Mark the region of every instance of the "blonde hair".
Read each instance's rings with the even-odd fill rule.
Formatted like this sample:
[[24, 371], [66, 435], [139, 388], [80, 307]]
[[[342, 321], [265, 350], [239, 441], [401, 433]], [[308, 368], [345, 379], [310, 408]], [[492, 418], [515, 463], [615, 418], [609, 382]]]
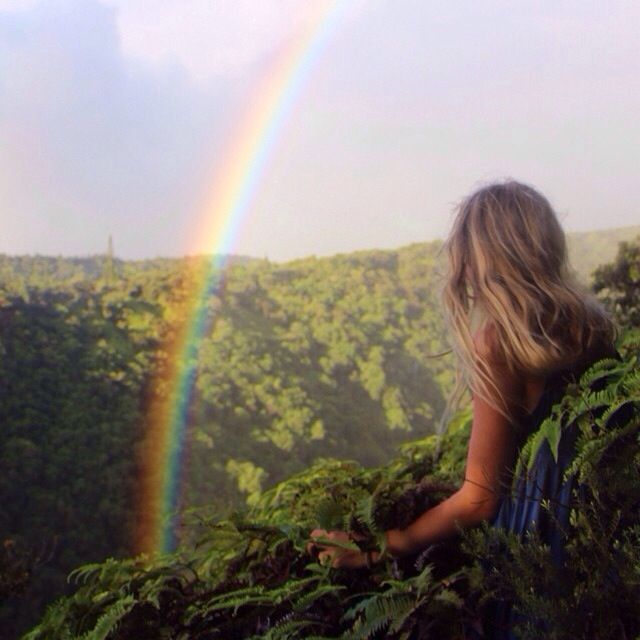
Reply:
[[[457, 383], [449, 402], [455, 405], [467, 387], [482, 397], [509, 419], [507, 401], [490, 376], [490, 361], [499, 362], [513, 375], [546, 376], [555, 370], [578, 363], [594, 349], [613, 344], [617, 336], [615, 324], [600, 303], [575, 280], [568, 263], [565, 235], [548, 200], [532, 187], [511, 179], [482, 187], [462, 200], [450, 233], [443, 247], [448, 259], [448, 271], [441, 295], [459, 363]], [[473, 333], [476, 329], [491, 337], [488, 349], [476, 348]]]

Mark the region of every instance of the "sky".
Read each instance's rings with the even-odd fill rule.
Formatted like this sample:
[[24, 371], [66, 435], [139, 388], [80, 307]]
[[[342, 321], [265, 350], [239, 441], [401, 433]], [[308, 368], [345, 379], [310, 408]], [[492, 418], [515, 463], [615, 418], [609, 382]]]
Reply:
[[[233, 252], [278, 261], [364, 249], [392, 248], [446, 236], [456, 203], [471, 190], [491, 180], [512, 177], [535, 186], [549, 198], [568, 232], [640, 224], [636, 181], [640, 164], [640, 2], [615, 0], [601, 1], [345, 0], [348, 7], [307, 74], [268, 157], [232, 247]], [[105, 252], [110, 234], [119, 258], [175, 256], [216, 250], [215, 238], [201, 235], [210, 209], [211, 187], [224, 169], [232, 136], [275, 58], [308, 23], [311, 8], [326, 4], [325, 0], [0, 0], [0, 254], [88, 255]]]

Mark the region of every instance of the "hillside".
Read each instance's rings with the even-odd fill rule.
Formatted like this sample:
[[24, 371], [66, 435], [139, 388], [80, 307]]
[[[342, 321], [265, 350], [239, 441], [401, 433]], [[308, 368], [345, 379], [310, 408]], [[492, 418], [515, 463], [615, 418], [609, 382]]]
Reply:
[[[259, 491], [309, 466], [319, 456], [348, 457], [368, 465], [385, 462], [400, 442], [430, 433], [444, 405], [444, 391], [453, 379], [449, 359], [427, 357], [446, 348], [436, 297], [435, 249], [433, 244], [410, 247], [398, 252], [365, 252], [322, 260], [311, 258], [282, 265], [254, 261], [232, 264], [225, 273], [224, 285], [211, 300], [210, 330], [200, 345], [197, 374], [189, 415], [188, 460], [180, 486], [183, 509], [205, 505], [218, 515], [259, 495]], [[26, 550], [26, 572], [18, 556], [9, 563], [19, 575], [37, 574], [23, 598], [10, 597], [0, 612], [0, 620], [9, 630], [16, 620], [33, 619], [52, 595], [64, 590], [66, 573], [79, 564], [134, 552], [133, 535], [144, 513], [136, 509], [139, 458], [149, 403], [164, 392], [165, 341], [189, 311], [186, 296], [198, 261], [158, 261], [152, 265], [103, 260], [90, 278], [83, 263], [38, 257], [14, 259], [5, 257], [0, 263], [3, 280], [0, 290], [0, 378], [3, 384], [0, 491], [5, 506], [0, 515], [0, 535], [16, 550]]]
[[585, 232], [576, 232], [567, 234], [569, 252], [571, 263], [584, 282], [590, 285], [592, 281], [591, 275], [598, 265], [611, 262], [615, 257], [618, 244], [623, 241], [631, 241], [640, 236], [640, 225]]
[[[326, 457], [350, 459], [367, 466], [385, 464], [400, 443], [431, 434], [453, 380], [451, 356], [431, 357], [449, 349], [438, 299], [441, 265], [437, 264], [440, 242], [415, 244], [395, 251], [369, 251], [276, 264], [261, 260], [233, 260], [210, 306], [210, 329], [201, 345], [188, 425], [189, 461], [182, 478], [181, 492], [183, 509], [203, 506], [220, 516], [248, 501], [255, 504], [264, 490]], [[138, 464], [149, 402], [166, 391], [157, 383], [166, 365], [165, 341], [189, 310], [186, 294], [200, 258], [127, 262], [105, 256], [82, 259], [0, 256], [0, 382], [2, 386], [0, 447], [2, 511], [0, 515], [0, 537], [8, 546], [0, 574], [9, 576], [0, 589], [5, 604], [0, 610], [0, 622], [10, 635], [34, 620], [52, 596], [65, 590], [65, 574], [80, 564], [133, 553], [132, 537], [142, 515], [136, 506]], [[180, 533], [186, 543], [196, 534], [188, 527]]]

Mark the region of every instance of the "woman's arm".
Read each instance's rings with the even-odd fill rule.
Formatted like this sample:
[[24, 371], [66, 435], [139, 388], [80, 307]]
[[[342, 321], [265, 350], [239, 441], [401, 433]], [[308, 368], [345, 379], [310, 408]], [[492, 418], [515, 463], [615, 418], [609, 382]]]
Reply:
[[[406, 528], [386, 531], [388, 550], [391, 555], [403, 555], [415, 552], [456, 533], [458, 526], [465, 527], [474, 525], [494, 515], [499, 502], [500, 492], [508, 478], [508, 470], [512, 465], [515, 452], [514, 427], [504, 416], [476, 394], [473, 398], [473, 419], [468, 449], [464, 480], [460, 489], [446, 500], [425, 512]], [[491, 366], [491, 375], [506, 398], [517, 399], [522, 392], [524, 381], [516, 379], [507, 371], [506, 366], [493, 362]]]
[[[441, 503], [425, 512], [404, 529], [394, 529], [386, 532], [387, 550], [393, 556], [401, 556], [417, 552], [432, 544], [457, 533], [458, 527], [471, 526], [493, 516], [499, 503], [500, 491], [508, 479], [508, 470], [512, 466], [515, 453], [514, 427], [503, 415], [478, 395], [473, 396], [473, 417], [463, 484], [459, 490]], [[511, 410], [515, 413], [524, 393], [524, 380], [509, 372], [506, 365], [493, 357], [492, 334], [489, 330], [474, 335], [475, 350], [487, 357], [492, 379], [503, 394]], [[334, 566], [362, 566], [364, 561], [357, 553], [349, 552], [342, 553], [334, 547], [321, 552], [320, 556], [330, 556]], [[344, 532], [330, 532], [315, 530], [311, 536], [345, 537]], [[378, 559], [375, 552], [372, 560]]]

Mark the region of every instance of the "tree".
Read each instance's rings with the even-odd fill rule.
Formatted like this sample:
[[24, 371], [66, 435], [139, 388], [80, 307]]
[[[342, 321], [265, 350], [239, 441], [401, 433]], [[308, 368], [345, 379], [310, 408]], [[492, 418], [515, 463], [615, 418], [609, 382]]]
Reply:
[[620, 243], [617, 256], [613, 262], [601, 266], [595, 270], [593, 289], [611, 309], [619, 323], [625, 327], [640, 327], [640, 235], [632, 241]]

